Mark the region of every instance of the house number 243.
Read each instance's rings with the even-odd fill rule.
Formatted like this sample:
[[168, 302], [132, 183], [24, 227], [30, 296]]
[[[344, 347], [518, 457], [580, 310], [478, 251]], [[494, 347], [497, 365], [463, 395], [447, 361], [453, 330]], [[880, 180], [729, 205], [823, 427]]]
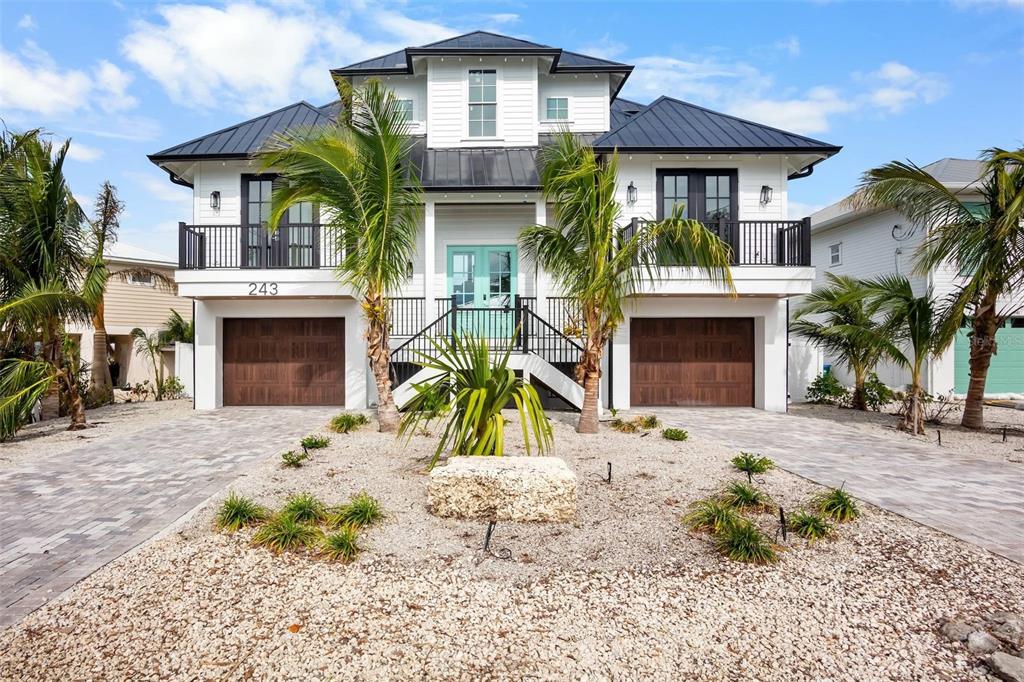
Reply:
[[250, 282], [248, 284], [249, 288], [248, 295], [253, 296], [264, 295], [276, 296], [278, 293], [278, 285], [276, 282], [272, 283], [262, 283]]

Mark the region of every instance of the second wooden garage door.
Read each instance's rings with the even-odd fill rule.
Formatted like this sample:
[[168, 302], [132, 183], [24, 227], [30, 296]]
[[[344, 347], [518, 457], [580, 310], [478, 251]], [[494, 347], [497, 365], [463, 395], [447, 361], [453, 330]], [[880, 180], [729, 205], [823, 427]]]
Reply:
[[223, 389], [225, 405], [344, 405], [345, 391], [344, 318], [262, 318], [258, 319], [225, 319], [223, 329]]
[[630, 323], [630, 357], [631, 402], [633, 406], [753, 406], [754, 382], [754, 345], [753, 318], [633, 318]]

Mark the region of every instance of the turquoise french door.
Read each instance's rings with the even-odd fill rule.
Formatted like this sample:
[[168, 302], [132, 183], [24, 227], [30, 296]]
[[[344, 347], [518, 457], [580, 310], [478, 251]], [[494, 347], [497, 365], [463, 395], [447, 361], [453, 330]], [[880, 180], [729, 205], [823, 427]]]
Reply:
[[449, 246], [447, 253], [448, 291], [458, 308], [455, 319], [456, 328], [461, 332], [469, 332], [489, 338], [509, 339], [514, 331], [514, 314], [512, 310], [516, 304], [517, 278], [517, 248], [513, 246]]

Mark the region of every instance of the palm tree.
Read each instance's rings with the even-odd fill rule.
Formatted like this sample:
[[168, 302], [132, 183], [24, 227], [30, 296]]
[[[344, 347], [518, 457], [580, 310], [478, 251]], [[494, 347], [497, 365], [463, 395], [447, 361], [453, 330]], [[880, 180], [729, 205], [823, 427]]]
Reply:
[[591, 147], [569, 132], [559, 133], [554, 143], [540, 151], [541, 181], [546, 199], [555, 205], [555, 226], [534, 225], [524, 228], [518, 240], [527, 258], [551, 274], [565, 295], [576, 300], [581, 308], [586, 337], [584, 350], [576, 371], [578, 380], [584, 385], [584, 400], [577, 429], [581, 433], [597, 433], [600, 367], [605, 345], [624, 319], [623, 307], [627, 297], [637, 294], [645, 284], [660, 278], [659, 262], [692, 263], [704, 276], [732, 290], [729, 247], [697, 221], [681, 219], [680, 213], [630, 234], [616, 227], [622, 211], [616, 199], [617, 155], [599, 159]]
[[802, 307], [798, 310], [791, 325], [791, 331], [805, 337], [809, 342], [834, 356], [839, 364], [847, 366], [854, 376], [853, 408], [867, 411], [867, 405], [864, 387], [870, 373], [884, 356], [889, 355], [890, 345], [881, 328], [881, 323], [874, 318], [878, 309], [878, 303], [869, 300], [867, 290], [861, 281], [850, 277], [826, 273], [828, 285], [815, 290], [804, 298]]
[[[1024, 307], [1018, 294], [1024, 286], [1024, 149], [1009, 151], [994, 148], [983, 152], [984, 170], [976, 185], [958, 192], [950, 190], [926, 171], [910, 162], [891, 162], [864, 174], [858, 192], [852, 200], [853, 205], [892, 208], [929, 231], [916, 256], [916, 272], [924, 275], [941, 265], [951, 265], [961, 278], [952, 307], [955, 323], [959, 325], [966, 317], [970, 324], [970, 377], [962, 423], [965, 428], [979, 429], [984, 427], [983, 401], [988, 370], [993, 356], [997, 351], [996, 333], [1009, 317]], [[981, 206], [965, 203], [965, 194], [981, 194]]]
[[388, 293], [398, 290], [406, 281], [406, 265], [415, 252], [423, 194], [408, 162], [412, 143], [404, 115], [394, 95], [375, 80], [351, 94], [351, 121], [277, 136], [263, 155], [264, 166], [282, 172], [283, 184], [274, 192], [271, 228], [275, 228], [289, 206], [299, 202], [317, 202], [339, 234], [336, 246], [343, 255], [337, 270], [338, 278], [358, 292], [367, 324], [367, 354], [378, 392], [378, 418], [381, 431], [395, 431], [398, 427], [398, 412], [391, 392]]
[[908, 389], [908, 405], [901, 428], [915, 434], [924, 434], [923, 369], [926, 361], [945, 352], [955, 337], [957, 326], [949, 322], [956, 318], [938, 310], [938, 302], [928, 294], [920, 296], [915, 295], [910, 280], [903, 275], [885, 275], [874, 279], [861, 282], [873, 308], [885, 317], [874, 343], [885, 346], [887, 356], [897, 364], [909, 370], [911, 379]]
[[133, 328], [130, 333], [136, 353], [146, 356], [149, 360], [155, 376], [155, 400], [159, 401], [163, 399], [165, 385], [163, 364], [161, 350], [165, 344], [163, 331], [155, 332], [148, 334], [141, 328]]
[[90, 397], [92, 404], [96, 405], [111, 402], [113, 398], [113, 384], [108, 361], [109, 344], [105, 326], [104, 298], [106, 291], [106, 283], [109, 277], [105, 259], [106, 246], [116, 241], [120, 215], [124, 209], [124, 204], [118, 199], [115, 187], [108, 181], [104, 181], [96, 200], [96, 217], [91, 226], [94, 247], [86, 280], [98, 278], [101, 284], [93, 288], [93, 292], [97, 297], [91, 301], [93, 307], [92, 324], [94, 332], [92, 353]]
[[195, 331], [194, 326], [194, 321], [190, 321], [186, 322], [183, 318], [176, 310], [172, 310], [162, 333], [164, 345], [168, 345], [176, 342], [187, 343], [193, 343]]

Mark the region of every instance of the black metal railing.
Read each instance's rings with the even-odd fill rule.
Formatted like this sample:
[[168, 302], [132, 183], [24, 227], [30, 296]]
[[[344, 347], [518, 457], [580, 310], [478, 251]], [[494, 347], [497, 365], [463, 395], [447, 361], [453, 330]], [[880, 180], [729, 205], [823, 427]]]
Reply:
[[400, 337], [413, 336], [423, 329], [425, 321], [425, 297], [388, 297], [389, 309], [390, 335]]
[[277, 269], [281, 268], [300, 269], [333, 268], [340, 263], [342, 255], [337, 247], [339, 232], [336, 226], [317, 224], [292, 224], [282, 225], [272, 233], [263, 225], [188, 225], [179, 222], [179, 269]]
[[398, 386], [415, 375], [423, 361], [423, 355], [431, 355], [435, 351], [433, 340], [442, 337], [452, 338], [458, 334], [469, 334], [492, 341], [492, 347], [496, 352], [509, 343], [514, 353], [532, 353], [547, 361], [568, 377], [575, 378], [574, 369], [584, 351], [582, 345], [564, 334], [534, 312], [529, 303], [521, 300], [516, 306], [487, 308], [456, 306], [453, 299], [448, 299], [448, 308], [426, 327], [391, 352], [392, 386]]
[[[537, 297], [531, 296], [513, 296], [513, 303], [508, 307], [513, 307], [517, 305], [525, 305], [536, 311]], [[454, 297], [450, 296], [446, 298], [436, 299], [436, 312], [438, 316], [442, 315], [449, 310], [450, 310], [453, 304]], [[477, 307], [475, 306], [468, 306], [462, 305], [463, 309]]]
[[[705, 221], [704, 225], [731, 247], [733, 265], [809, 266], [811, 262], [810, 236], [811, 232], [810, 217], [799, 220], [773, 221], [731, 221], [727, 220]], [[628, 238], [649, 221], [635, 217], [623, 230], [624, 237]]]

